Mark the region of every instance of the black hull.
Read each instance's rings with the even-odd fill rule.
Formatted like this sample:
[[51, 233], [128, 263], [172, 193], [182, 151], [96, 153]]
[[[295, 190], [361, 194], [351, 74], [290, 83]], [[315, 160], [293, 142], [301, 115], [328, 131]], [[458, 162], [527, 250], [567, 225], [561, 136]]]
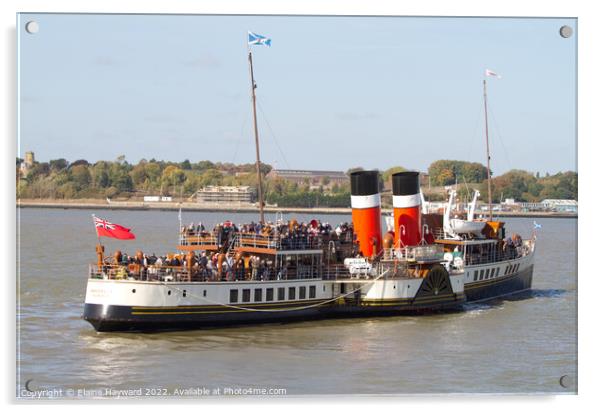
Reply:
[[251, 311], [239, 311], [222, 307], [215, 308], [189, 307], [182, 307], [165, 309], [157, 307], [138, 308], [127, 306], [107, 306], [106, 311], [102, 305], [92, 304], [85, 304], [83, 318], [92, 324], [96, 330], [101, 332], [116, 331], [160, 331], [187, 330], [238, 325], [290, 321], [308, 320], [321, 318], [324, 310], [319, 307], [288, 311], [281, 309], [275, 312]]
[[450, 297], [441, 297], [435, 300], [419, 300], [415, 302], [409, 300], [402, 302], [391, 302], [380, 305], [345, 303], [339, 303], [305, 309], [296, 309], [272, 312], [252, 311], [239, 311], [222, 307], [218, 310], [214, 308], [184, 307], [165, 309], [154, 307], [140, 308], [125, 306], [104, 306], [96, 304], [85, 304], [83, 318], [92, 324], [95, 329], [100, 332], [120, 331], [137, 332], [174, 331], [233, 326], [249, 324], [274, 323], [305, 321], [329, 318], [339, 318], [389, 316], [424, 314], [445, 311], [458, 310], [465, 302], [464, 295], [454, 295]]
[[465, 284], [465, 293], [467, 302], [472, 302], [485, 301], [525, 291], [531, 289], [533, 272], [533, 265], [532, 265], [512, 276], [499, 279], [490, 280], [479, 282], [472, 284]]

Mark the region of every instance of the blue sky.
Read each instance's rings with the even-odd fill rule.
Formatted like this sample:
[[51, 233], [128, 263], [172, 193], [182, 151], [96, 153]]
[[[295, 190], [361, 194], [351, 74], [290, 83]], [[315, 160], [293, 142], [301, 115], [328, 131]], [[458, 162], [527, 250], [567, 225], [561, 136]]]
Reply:
[[[355, 166], [384, 169], [397, 165], [424, 171], [437, 158], [485, 162], [482, 80], [485, 67], [497, 71], [503, 79], [488, 79], [493, 174], [513, 169], [547, 172], [576, 169], [575, 103], [576, 35], [564, 40], [557, 31], [565, 23], [576, 29], [575, 19], [335, 17], [186, 16], [21, 14], [19, 18], [20, 154], [32, 149], [39, 160], [59, 159], [113, 160], [123, 153], [131, 163], [143, 158], [179, 161], [186, 159], [242, 163], [254, 161], [246, 35], [247, 29], [272, 37], [272, 48], [253, 47], [257, 89], [262, 160], [281, 168], [345, 170]], [[32, 35], [24, 31], [24, 24], [32, 19], [39, 23], [39, 32]]]

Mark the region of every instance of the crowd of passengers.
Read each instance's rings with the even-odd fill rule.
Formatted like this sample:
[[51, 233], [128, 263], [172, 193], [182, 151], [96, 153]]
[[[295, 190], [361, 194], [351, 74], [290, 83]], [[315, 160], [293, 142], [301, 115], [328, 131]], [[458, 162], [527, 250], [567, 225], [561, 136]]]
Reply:
[[132, 257], [120, 251], [116, 251], [112, 259], [106, 259], [103, 272], [109, 274], [111, 278], [121, 279], [132, 278], [145, 280], [160, 279], [173, 279], [178, 276], [183, 276], [195, 281], [274, 280], [288, 279], [286, 266], [276, 271], [273, 267], [273, 260], [263, 259], [256, 255], [244, 256], [237, 254], [233, 256], [216, 252], [202, 252], [198, 255], [192, 251], [185, 254], [170, 254], [163, 256], [158, 256], [154, 253], [150, 255], [145, 254], [139, 251]]
[[267, 222], [263, 224], [254, 222], [236, 225], [229, 221], [217, 224], [210, 233], [200, 221], [197, 226], [193, 223], [180, 229], [183, 235], [202, 238], [213, 236], [211, 243], [218, 243], [218, 252], [202, 252], [198, 254], [192, 251], [185, 254], [170, 254], [158, 257], [155, 253], [148, 255], [138, 251], [133, 257], [116, 250], [112, 258], [104, 260], [103, 272], [119, 279], [131, 277], [139, 279], [150, 279], [184, 274], [193, 280], [202, 281], [229, 280], [274, 280], [287, 279], [286, 266], [279, 270], [274, 269], [273, 261], [255, 255], [227, 254], [234, 235], [238, 233], [241, 237], [241, 245], [256, 243], [258, 238], [269, 240], [265, 247], [273, 247], [277, 245], [280, 250], [321, 248], [331, 240], [343, 243], [353, 243], [353, 226], [345, 221], [334, 228], [329, 224], [313, 220], [308, 223], [292, 220], [286, 223], [277, 223]]
[[263, 237], [280, 249], [298, 249], [321, 248], [324, 242], [332, 240], [348, 243], [353, 242], [353, 225], [346, 222], [340, 224], [334, 228], [330, 224], [313, 220], [308, 223], [292, 221], [275, 223], [271, 222], [259, 223], [254, 222], [237, 225], [229, 221], [218, 223], [211, 231], [207, 231], [201, 221], [196, 226], [193, 222], [189, 226], [181, 228], [181, 232], [189, 237], [207, 238], [213, 235], [210, 242], [215, 242], [221, 248], [228, 247], [235, 234], [241, 234], [241, 242], [256, 242], [258, 238]]

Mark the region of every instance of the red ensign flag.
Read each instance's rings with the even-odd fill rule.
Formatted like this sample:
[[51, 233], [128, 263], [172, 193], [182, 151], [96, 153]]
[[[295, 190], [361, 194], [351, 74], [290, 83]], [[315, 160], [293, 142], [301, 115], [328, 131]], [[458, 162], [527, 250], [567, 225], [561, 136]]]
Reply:
[[114, 224], [102, 219], [98, 218], [94, 216], [94, 221], [98, 237], [103, 236], [126, 240], [129, 239], [135, 239], [135, 234], [131, 233], [129, 228], [124, 227], [117, 224]]

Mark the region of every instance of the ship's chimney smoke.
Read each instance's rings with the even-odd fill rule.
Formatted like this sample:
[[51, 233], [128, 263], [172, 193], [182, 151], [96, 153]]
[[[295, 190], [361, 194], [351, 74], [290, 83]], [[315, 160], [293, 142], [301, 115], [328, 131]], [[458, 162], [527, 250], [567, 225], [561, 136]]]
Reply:
[[379, 191], [379, 172], [375, 170], [373, 171], [360, 171], [352, 172], [350, 176], [351, 182], [351, 195], [352, 219], [356, 238], [359, 244], [359, 249], [363, 256], [368, 257], [379, 254], [382, 248], [381, 239], [382, 239], [381, 228], [381, 197]]
[[394, 219], [395, 242], [396, 246], [402, 247], [410, 245], [416, 245], [420, 243], [421, 237], [421, 202], [419, 180], [419, 172], [400, 172], [393, 174], [392, 179]]

